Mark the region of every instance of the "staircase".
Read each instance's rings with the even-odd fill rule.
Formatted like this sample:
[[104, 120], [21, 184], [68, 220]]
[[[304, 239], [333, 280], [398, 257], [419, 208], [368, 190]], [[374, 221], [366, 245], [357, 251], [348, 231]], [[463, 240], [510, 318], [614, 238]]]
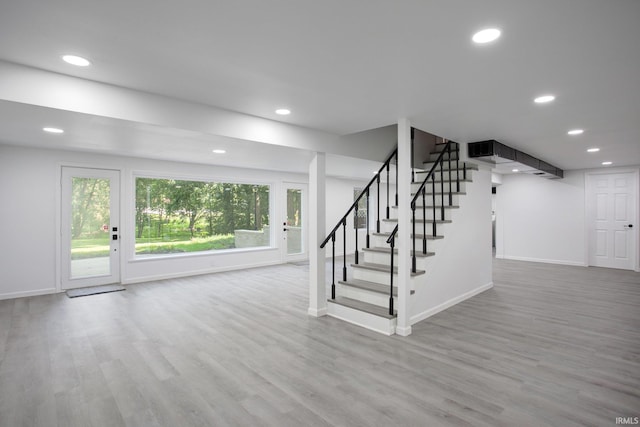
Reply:
[[[385, 163], [349, 210], [328, 236], [321, 246], [329, 245], [333, 248], [332, 255], [331, 297], [328, 301], [328, 315], [389, 335], [395, 334], [397, 313], [396, 308], [398, 271], [393, 261], [397, 259], [398, 245], [411, 244], [410, 298], [415, 298], [416, 284], [428, 281], [430, 264], [438, 253], [444, 249], [442, 245], [450, 228], [455, 226], [452, 220], [452, 212], [460, 208], [460, 202], [466, 194], [466, 185], [472, 182], [472, 173], [478, 166], [459, 161], [459, 144], [452, 142], [438, 144], [423, 165], [423, 170], [412, 170], [412, 225], [411, 240], [407, 243], [396, 237], [398, 226], [395, 188], [388, 181], [394, 157], [397, 165], [397, 151], [391, 154]], [[356, 242], [355, 261], [349, 264], [343, 259], [341, 275], [337, 276], [335, 252], [336, 236], [342, 237], [345, 243], [347, 236], [346, 218], [356, 210], [361, 197], [367, 197], [367, 234], [365, 242]], [[380, 196], [381, 178], [387, 176], [386, 195]], [[376, 195], [377, 207], [369, 206], [369, 196]], [[381, 211], [381, 205], [386, 197], [387, 207]], [[375, 231], [370, 232], [369, 227], [375, 223]]]

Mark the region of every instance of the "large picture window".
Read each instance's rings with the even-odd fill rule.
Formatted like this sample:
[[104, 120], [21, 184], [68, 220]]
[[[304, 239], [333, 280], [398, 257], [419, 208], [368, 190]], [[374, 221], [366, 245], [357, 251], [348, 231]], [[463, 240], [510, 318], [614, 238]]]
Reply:
[[269, 213], [269, 197], [270, 187], [266, 185], [240, 184], [137, 177], [136, 182], [136, 228], [135, 251], [136, 255], [154, 255], [199, 252], [239, 248], [248, 248], [270, 246]]

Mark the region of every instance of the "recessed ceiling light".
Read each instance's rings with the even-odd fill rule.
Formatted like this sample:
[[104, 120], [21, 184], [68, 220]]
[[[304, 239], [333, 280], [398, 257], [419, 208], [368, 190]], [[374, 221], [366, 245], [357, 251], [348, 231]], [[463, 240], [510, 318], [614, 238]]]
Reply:
[[483, 44], [491, 42], [499, 38], [501, 34], [500, 30], [496, 28], [490, 28], [479, 31], [472, 36], [472, 42], [479, 44]]
[[555, 100], [555, 96], [553, 95], [541, 95], [543, 96], [536, 97], [534, 100], [535, 103], [547, 103], [552, 101]]
[[61, 57], [64, 61], [72, 65], [83, 67], [89, 66], [91, 64], [90, 61], [85, 58], [79, 56], [71, 55], [65, 55]]
[[213, 153], [218, 154], [225, 154], [226, 152], [226, 150], [220, 149], [216, 149], [212, 150]]
[[292, 112], [288, 109], [282, 108], [283, 109], [278, 109], [274, 112], [279, 115], [288, 115]]
[[60, 134], [64, 133], [64, 130], [59, 128], [51, 127], [44, 127], [42, 130], [49, 133]]
[[601, 150], [598, 148], [591, 148], [587, 149], [587, 153], [588, 152], [592, 153], [597, 152]]
[[601, 165], [610, 165], [613, 163], [610, 161], [606, 161], [601, 163], [603, 164]]
[[512, 172], [519, 172], [519, 169], [514, 168], [513, 170], [512, 168]]
[[579, 135], [583, 133], [585, 131], [582, 129], [574, 129], [567, 132], [570, 135]]

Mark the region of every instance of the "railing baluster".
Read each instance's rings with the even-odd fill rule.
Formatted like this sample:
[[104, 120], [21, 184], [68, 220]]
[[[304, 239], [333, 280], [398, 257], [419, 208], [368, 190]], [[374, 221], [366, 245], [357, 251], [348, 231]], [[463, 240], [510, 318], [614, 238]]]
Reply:
[[376, 233], [380, 233], [380, 172], [378, 172], [377, 175], [377, 181], [376, 179], [377, 185], [377, 196], [376, 200], [377, 206], [376, 229]]
[[415, 244], [416, 236], [416, 221], [415, 212], [416, 208], [415, 201], [411, 203], [412, 215], [412, 231], [413, 233], [411, 238], [412, 242], [412, 246], [413, 250], [412, 255], [412, 266], [411, 270], [414, 274], [416, 271], [416, 242]]
[[369, 196], [370, 192], [368, 187], [366, 193], [366, 248], [370, 248], [370, 238], [369, 209]]
[[347, 279], [346, 256], [347, 258], [346, 245], [346, 219], [344, 219], [343, 222], [343, 281], [346, 281]]
[[398, 206], [398, 175], [399, 177], [398, 172], [399, 168], [398, 167], [398, 155], [397, 151], [395, 155], [396, 161], [396, 168], [395, 166], [396, 173], [396, 177], [395, 196], [395, 206]]
[[433, 218], [432, 216], [433, 224], [433, 225], [432, 229], [434, 237], [436, 235], [435, 230], [436, 232], [435, 223], [437, 217], [436, 210], [436, 195], [435, 178], [435, 174], [433, 174], [432, 177], [432, 199], [433, 209], [432, 207], [433, 213]]
[[440, 173], [440, 184], [441, 190], [440, 194], [441, 202], [441, 219], [444, 219], [444, 211], [445, 213], [444, 206], [445, 206], [444, 199], [444, 173], [443, 175], [444, 169], [444, 161], [441, 162]]
[[391, 264], [390, 271], [391, 269], [390, 276], [390, 289], [389, 310], [389, 315], [393, 316], [394, 312], [393, 301], [393, 292], [394, 260], [394, 256], [395, 238], [393, 238], [391, 244]]
[[390, 205], [389, 201], [390, 195], [389, 188], [390, 190], [389, 184], [390, 186], [389, 178], [390, 166], [390, 162], [389, 164], [388, 162], [386, 171], [387, 179], [387, 192], [386, 197], [387, 201], [386, 210], [386, 219], [390, 219]]
[[354, 219], [355, 225], [354, 223], [355, 235], [355, 264], [358, 264], [359, 257], [358, 244], [358, 215], [358, 208], [356, 205], [355, 210], [355, 215]]
[[411, 130], [411, 150], [410, 154], [411, 158], [411, 182], [414, 183], [415, 181], [415, 177], [414, 156], [414, 135], [415, 131], [413, 127]]
[[459, 166], [460, 148], [459, 146], [456, 142], [456, 176], [457, 192], [460, 192], [460, 171]]
[[426, 228], [426, 224], [427, 222], [425, 212], [425, 204], [426, 206], [425, 198], [425, 194], [426, 190], [423, 186], [422, 193], [423, 214], [423, 254], [427, 254], [427, 245]]
[[449, 167], [448, 174], [449, 178], [448, 176], [449, 202], [449, 206], [452, 206], [452, 181], [451, 156], [451, 144], [449, 144], [448, 149], [449, 153], [448, 160], [448, 169]]
[[331, 235], [332, 247], [332, 280], [331, 293], [331, 297], [334, 301], [336, 297], [335, 294], [335, 232]]

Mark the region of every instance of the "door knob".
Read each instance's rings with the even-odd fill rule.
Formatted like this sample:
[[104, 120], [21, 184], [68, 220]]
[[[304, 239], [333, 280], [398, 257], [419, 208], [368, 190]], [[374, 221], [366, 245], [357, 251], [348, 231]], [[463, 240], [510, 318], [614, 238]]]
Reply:
[[633, 228], [633, 224], [628, 224], [630, 225], [624, 225], [624, 228]]

